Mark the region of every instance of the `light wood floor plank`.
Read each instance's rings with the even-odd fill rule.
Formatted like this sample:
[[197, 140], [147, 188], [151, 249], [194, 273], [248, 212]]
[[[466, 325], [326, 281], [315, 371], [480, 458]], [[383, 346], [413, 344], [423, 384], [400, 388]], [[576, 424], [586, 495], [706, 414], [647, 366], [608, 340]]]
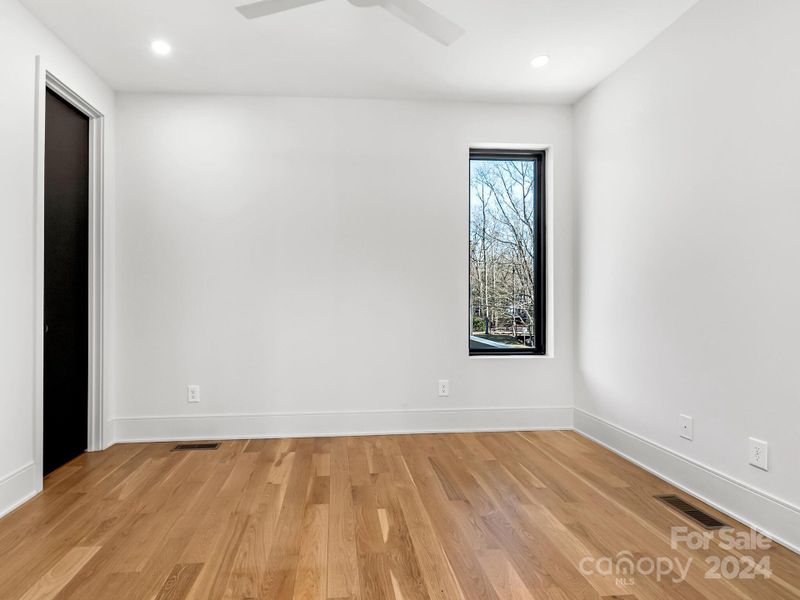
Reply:
[[84, 566], [100, 548], [96, 547], [75, 547], [68, 552], [41, 578], [37, 581], [21, 596], [21, 600], [48, 600], [55, 597], [64, 587]]
[[155, 599], [156, 600], [183, 600], [187, 596], [199, 573], [203, 566], [202, 564], [183, 564], [174, 566]]
[[355, 599], [359, 597], [358, 564], [355, 537], [355, 517], [347, 448], [347, 441], [344, 437], [331, 440], [329, 457], [330, 473], [330, 482], [329, 491], [330, 495], [328, 551], [327, 594], [329, 598], [339, 599], [350, 598]]

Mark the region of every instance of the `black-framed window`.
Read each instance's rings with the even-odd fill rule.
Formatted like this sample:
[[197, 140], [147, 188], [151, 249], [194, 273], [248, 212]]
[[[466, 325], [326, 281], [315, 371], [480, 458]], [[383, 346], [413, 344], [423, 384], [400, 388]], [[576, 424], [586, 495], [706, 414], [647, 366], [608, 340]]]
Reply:
[[470, 153], [469, 238], [469, 355], [541, 355], [546, 353], [546, 246], [545, 151], [534, 151], [472, 149]]

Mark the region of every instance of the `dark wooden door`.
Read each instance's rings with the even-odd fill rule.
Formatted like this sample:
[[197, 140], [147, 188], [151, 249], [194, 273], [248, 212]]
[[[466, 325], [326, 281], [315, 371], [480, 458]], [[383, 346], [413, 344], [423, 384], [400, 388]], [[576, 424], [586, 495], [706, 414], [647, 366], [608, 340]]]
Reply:
[[44, 474], [48, 473], [84, 452], [87, 447], [88, 423], [88, 300], [89, 118], [48, 89], [46, 101], [45, 141], [44, 290], [44, 434]]

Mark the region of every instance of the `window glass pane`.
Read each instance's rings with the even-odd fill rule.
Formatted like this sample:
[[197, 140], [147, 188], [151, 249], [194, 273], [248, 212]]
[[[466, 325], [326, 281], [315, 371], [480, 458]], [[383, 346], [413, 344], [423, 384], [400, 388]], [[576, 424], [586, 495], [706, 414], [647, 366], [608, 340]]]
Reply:
[[471, 353], [533, 353], [537, 348], [537, 252], [539, 231], [537, 199], [537, 157], [492, 158], [472, 157], [470, 164], [470, 338], [469, 345]]

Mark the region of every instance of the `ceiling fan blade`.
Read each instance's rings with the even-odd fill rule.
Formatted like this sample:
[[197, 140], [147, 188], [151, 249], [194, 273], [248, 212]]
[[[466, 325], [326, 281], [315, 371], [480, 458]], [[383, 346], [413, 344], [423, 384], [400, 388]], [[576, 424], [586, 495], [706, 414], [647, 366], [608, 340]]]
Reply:
[[322, 1], [323, 0], [262, 0], [248, 4], [237, 6], [236, 10], [248, 19], [253, 19], [292, 9]]
[[442, 15], [418, 0], [382, 0], [380, 5], [392, 14], [444, 45], [449, 46], [465, 33], [465, 30]]

